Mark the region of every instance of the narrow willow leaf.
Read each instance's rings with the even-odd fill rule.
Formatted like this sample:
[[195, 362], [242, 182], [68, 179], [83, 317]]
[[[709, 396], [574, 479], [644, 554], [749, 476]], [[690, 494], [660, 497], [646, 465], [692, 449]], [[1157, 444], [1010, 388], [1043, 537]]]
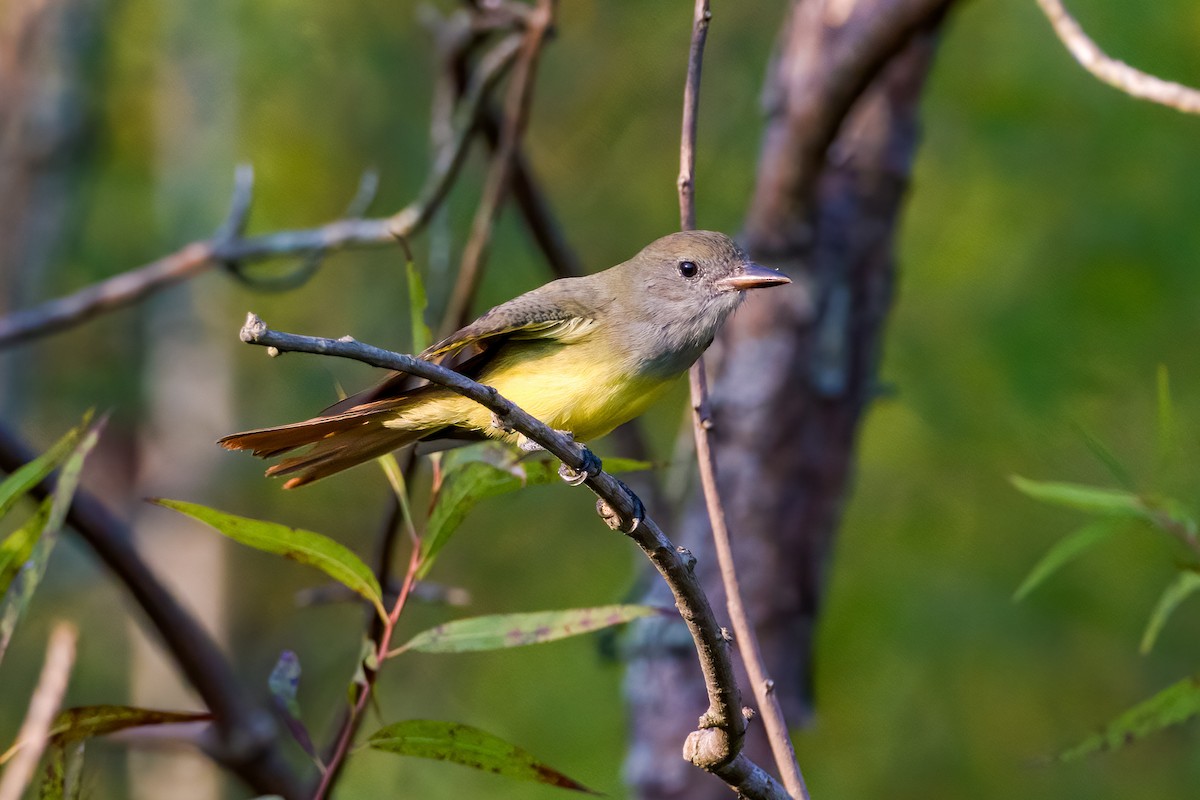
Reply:
[[44, 765], [38, 791], [38, 800], [65, 800], [66, 794], [66, 756], [65, 747], [61, 745], [49, 745], [44, 756]]
[[427, 295], [423, 280], [413, 260], [409, 257], [406, 261], [407, 286], [409, 295], [412, 332], [412, 346], [414, 352], [422, 352], [430, 346], [432, 338], [430, 330], [425, 321], [425, 314], [428, 304]]
[[1136, 490], [1136, 485], [1126, 467], [1113, 453], [1107, 445], [1089, 431], [1078, 424], [1075, 428], [1083, 438], [1086, 445], [1096, 458], [1103, 463], [1115, 480], [1126, 489], [1132, 491]]
[[[45, 501], [33, 519], [34, 528], [23, 527], [19, 533], [22, 541], [14, 543], [14, 551], [7, 556], [13, 559], [23, 557], [15, 565], [16, 573], [12, 575], [0, 594], [0, 661], [2, 661], [17, 625], [44, 575], [48, 561], [57, 541], [57, 534], [65, 521], [80, 478], [85, 459], [98, 440], [100, 424], [87, 430], [76, 443], [63, 463], [53, 494]], [[14, 565], [10, 564], [6, 572], [12, 572]]]
[[0, 543], [0, 599], [6, 594], [9, 587], [33, 552], [35, 546], [50, 517], [52, 498], [47, 498], [33, 515]]
[[[174, 712], [119, 705], [97, 705], [76, 707], [62, 710], [55, 719], [48, 733], [49, 742], [54, 745], [65, 745], [137, 727], [193, 722], [208, 721], [213, 718], [211, 712]], [[18, 741], [0, 757], [0, 764], [6, 763], [24, 744]]]
[[1034, 567], [1014, 594], [1014, 600], [1018, 601], [1022, 599], [1054, 572], [1092, 547], [1106, 540], [1122, 528], [1123, 520], [1110, 518], [1095, 521], [1080, 528], [1056, 542]]
[[469, 618], [446, 623], [419, 633], [401, 647], [400, 651], [411, 650], [432, 653], [450, 653], [502, 649], [540, 643], [588, 633], [661, 612], [657, 608], [639, 605], [611, 605], [601, 607], [527, 613], [492, 615]]
[[597, 793], [541, 762], [527, 751], [480, 729], [456, 723], [426, 720], [409, 720], [386, 726], [372, 734], [367, 743], [373, 749], [396, 754], [451, 762], [514, 779], [539, 783], [592, 794]]
[[480, 461], [473, 461], [461, 465], [445, 475], [435, 504], [430, 514], [422, 542], [422, 564], [417, 577], [422, 578], [427, 575], [439, 553], [473, 507], [481, 500], [519, 489], [523, 484], [521, 478], [511, 472]]
[[[431, 569], [434, 559], [474, 506], [482, 500], [515, 491], [529, 485], [545, 485], [559, 482], [558, 470], [561, 463], [554, 460], [543, 460], [498, 464], [492, 460], [492, 449], [480, 448], [486, 460], [474, 460], [446, 459], [447, 469], [427, 524], [423, 544], [422, 565], [417, 577], [425, 577]], [[648, 469], [653, 466], [650, 462], [614, 458], [603, 462], [605, 470], [611, 472], [628, 472]]]
[[268, 679], [268, 689], [276, 705], [283, 717], [284, 723], [295, 740], [311, 758], [317, 759], [316, 749], [308, 732], [300, 717], [300, 710], [297, 698], [301, 669], [298, 657], [293, 651], [285, 650], [281, 654]]
[[1081, 484], [1033, 481], [1017, 476], [1012, 476], [1011, 481], [1018, 490], [1033, 498], [1052, 504], [1109, 516], [1146, 516], [1146, 509], [1142, 501], [1136, 494], [1126, 491], [1099, 488]]
[[315, 567], [371, 602], [384, 620], [387, 615], [382, 603], [382, 595], [377, 578], [361, 559], [345, 546], [323, 535], [310, 531], [224, 513], [198, 504], [154, 497], [150, 502], [182, 513], [206, 524], [235, 541], [262, 551], [282, 556]]
[[1170, 616], [1182, 601], [1190, 595], [1200, 589], [1200, 574], [1191, 570], [1185, 570], [1180, 572], [1176, 579], [1166, 587], [1150, 618], [1140, 644], [1140, 652], [1145, 655], [1151, 650], [1161, 630]]
[[1095, 752], [1115, 750], [1167, 727], [1184, 722], [1200, 713], [1200, 674], [1178, 682], [1120, 715], [1101, 730], [1058, 756], [1061, 761], [1073, 761]]
[[26, 494], [64, 461], [71, 453], [79, 441], [90, 419], [90, 413], [81, 425], [71, 430], [42, 455], [19, 468], [0, 483], [0, 519]]
[[301, 669], [298, 657], [293, 651], [285, 650], [280, 655], [268, 679], [268, 689], [273, 698], [278, 701], [280, 706], [294, 717], [299, 717], [299, 707], [297, 698]]

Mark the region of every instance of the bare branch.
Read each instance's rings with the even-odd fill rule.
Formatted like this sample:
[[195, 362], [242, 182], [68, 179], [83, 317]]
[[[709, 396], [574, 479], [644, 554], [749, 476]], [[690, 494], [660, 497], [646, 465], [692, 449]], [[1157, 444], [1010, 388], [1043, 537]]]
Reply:
[[[478, 112], [492, 88], [516, 56], [522, 41], [521, 34], [511, 34], [500, 41], [482, 58], [460, 105], [455, 134], [435, 157], [429, 176], [415, 200], [390, 217], [370, 219], [342, 219], [314, 228], [278, 232], [247, 238], [227, 237], [228, 223], [211, 239], [194, 242], [165, 257], [87, 287], [75, 293], [0, 318], [0, 347], [71, 327], [104, 312], [132, 304], [161, 289], [194, 276], [218, 263], [237, 263], [356, 247], [392, 245], [397, 237], [408, 238], [421, 229], [447, 194], [465, 157]], [[235, 210], [250, 204], [238, 194], [231, 206]]]
[[49, 738], [52, 725], [65, 695], [71, 671], [75, 660], [78, 632], [72, 624], [60, 621], [51, 631], [41, 675], [31, 698], [30, 705], [17, 737], [16, 753], [0, 778], [0, 800], [19, 800], [32, 779]]
[[1105, 54], [1084, 31], [1059, 0], [1038, 0], [1038, 4], [1050, 22], [1058, 37], [1078, 63], [1099, 80], [1133, 97], [1173, 108], [1185, 113], [1200, 114], [1200, 90], [1158, 78], [1130, 66]]
[[553, 23], [555, 0], [540, 0], [526, 23], [526, 36], [505, 99], [504, 120], [486, 178], [481, 199], [472, 223], [471, 233], [464, 250], [458, 276], [444, 315], [441, 335], [447, 335], [467, 322], [472, 302], [480, 279], [494, 223], [507, 191], [517, 147], [528, 120], [537, 63], [546, 35]]
[[[794, 798], [807, 800], [808, 794], [792, 745], [782, 710], [772, 690], [773, 682], [768, 678], [754, 629], [742, 601], [726, 519], [715, 478], [715, 462], [710, 448], [707, 388], [703, 357], [690, 368], [689, 379], [693, 412], [693, 430], [700, 475], [726, 595], [726, 603], [740, 653], [750, 679], [774, 758], [788, 792]], [[682, 230], [694, 230], [696, 222], [694, 187], [694, 175], [700, 79], [703, 55], [711, 13], [708, 0], [696, 0], [684, 96], [678, 186]]]
[[691, 761], [753, 798], [787, 798], [785, 790], [770, 775], [739, 754], [745, 728], [729, 648], [705, 595], [693, 572], [694, 561], [687, 552], [678, 550], [647, 514], [640, 500], [621, 483], [603, 470], [599, 458], [564, 433], [553, 430], [501, 396], [494, 388], [476, 382], [460, 374], [412, 356], [391, 352], [346, 338], [335, 340], [272, 331], [252, 313], [241, 331], [241, 340], [283, 352], [302, 352], [353, 359], [380, 368], [401, 371], [436, 383], [487, 407], [504, 426], [525, 435], [577, 473], [586, 473], [585, 484], [598, 496], [607, 524], [626, 533], [639, 545], [670, 587], [679, 611], [695, 643], [710, 704], [700, 721], [700, 728], [689, 737], [685, 753]]
[[734, 631], [737, 646], [748, 675], [774, 759], [790, 795], [798, 800], [807, 800], [809, 796], [791, 741], [786, 721], [774, 689], [774, 682], [768, 675], [753, 625], [745, 608], [737, 575], [726, 515], [721, 501], [716, 479], [716, 465], [710, 445], [711, 419], [708, 414], [706, 378], [703, 361], [698, 361], [689, 375], [694, 418], [693, 428], [699, 472], [726, 596], [726, 605]]
[[682, 230], [693, 230], [696, 226], [694, 191], [695, 145], [697, 127], [699, 92], [703, 55], [711, 13], [708, 0], [696, 0], [693, 21], [693, 27], [684, 93], [680, 155], [680, 170], [677, 182]]
[[[86, 541], [110, 572], [126, 587], [157, 632], [170, 655], [215, 717], [217, 741], [210, 744], [209, 754], [261, 794], [276, 794], [291, 800], [302, 796], [299, 783], [278, 747], [278, 739], [271, 713], [251, 698], [208, 633], [172, 595], [134, 549], [131, 530], [93, 496], [81, 489], [75, 493], [66, 522]], [[0, 426], [0, 468], [9, 473], [31, 460], [35, 454], [4, 427]], [[31, 490], [35, 498], [45, 498], [54, 490], [55, 480], [52, 476]]]

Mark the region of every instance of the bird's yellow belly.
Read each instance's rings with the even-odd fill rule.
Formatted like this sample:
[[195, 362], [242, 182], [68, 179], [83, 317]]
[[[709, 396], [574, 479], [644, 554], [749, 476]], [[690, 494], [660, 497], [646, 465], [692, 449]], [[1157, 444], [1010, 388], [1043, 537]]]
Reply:
[[[673, 384], [673, 377], [638, 375], [623, 352], [611, 353], [612, 349], [595, 342], [577, 342], [566, 346], [554, 343], [523, 343], [498, 356], [479, 378], [480, 382], [493, 386], [504, 396], [552, 428], [571, 432], [577, 440], [588, 441], [603, 436], [619, 425], [641, 414]], [[491, 436], [504, 436], [503, 432], [493, 428], [491, 411], [472, 403], [460, 425], [480, 430]]]

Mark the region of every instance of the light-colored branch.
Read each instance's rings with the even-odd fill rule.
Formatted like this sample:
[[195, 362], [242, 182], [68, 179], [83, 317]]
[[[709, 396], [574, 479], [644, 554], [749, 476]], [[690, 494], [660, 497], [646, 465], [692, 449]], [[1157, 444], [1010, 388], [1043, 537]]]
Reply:
[[598, 506], [608, 524], [630, 536], [658, 570], [672, 591], [677, 607], [695, 643], [710, 704], [685, 746], [685, 755], [698, 766], [718, 776], [750, 798], [781, 800], [789, 795], [774, 778], [740, 754], [744, 723], [728, 644], [692, 568], [694, 562], [686, 551], [679, 551], [647, 514], [640, 500], [621, 483], [603, 470], [601, 462], [585, 447], [563, 433], [550, 428], [488, 387], [440, 366], [412, 356], [391, 352], [346, 338], [336, 340], [275, 332], [252, 313], [240, 333], [244, 342], [272, 348], [271, 352], [303, 352], [352, 359], [380, 368], [401, 371], [430, 381], [471, 399], [492, 411], [498, 423], [529, 438], [577, 473], [586, 473], [585, 483], [599, 498]]
[[[693, 428], [699, 471], [726, 595], [727, 610], [735, 633], [737, 646], [750, 679], [774, 759], [789, 794], [798, 800], [807, 800], [808, 794], [795, 754], [782, 710], [773, 691], [773, 682], [768, 678], [754, 629], [742, 601], [725, 514], [716, 482], [714, 461], [710, 446], [707, 392], [703, 357], [690, 369], [689, 378], [693, 411]], [[695, 229], [694, 173], [700, 78], [704, 49], [711, 13], [708, 0], [696, 0], [684, 96], [678, 186], [682, 230]]]
[[244, 190], [236, 191], [230, 217], [213, 238], [192, 243], [171, 254], [68, 295], [0, 318], [0, 347], [68, 328], [103, 313], [132, 304], [159, 290], [192, 277], [220, 263], [238, 263], [357, 247], [394, 245], [396, 238], [409, 238], [423, 227], [450, 189], [466, 154], [478, 113], [494, 85], [516, 57], [524, 37], [512, 33], [499, 42], [482, 59], [461, 104], [454, 136], [435, 156], [432, 168], [416, 199], [391, 217], [368, 219], [342, 219], [317, 227], [242, 238], [236, 230], [245, 219], [237, 210], [249, 207], [249, 198]]
[[440, 335], [446, 336], [469, 321], [470, 306], [477, 289], [496, 217], [507, 193], [519, 142], [528, 120], [536, 68], [543, 44], [554, 19], [555, 0], [540, 0], [528, 19], [526, 33], [505, 100], [504, 118], [501, 125], [497, 144], [491, 159], [481, 198], [474, 217], [454, 288], [446, 308]]
[[61, 706], [75, 658], [78, 633], [72, 623], [60, 622], [51, 631], [41, 675], [31, 698], [29, 708], [20, 729], [17, 740], [19, 747], [0, 778], [0, 800], [19, 800], [32, 779], [48, 741], [52, 724]]
[[735, 641], [748, 675], [774, 759], [788, 792], [798, 800], [807, 800], [809, 796], [790, 738], [788, 726], [774, 690], [774, 683], [767, 673], [753, 625], [745, 608], [737, 575], [727, 521], [716, 481], [716, 464], [711, 450], [709, 432], [713, 424], [708, 413], [706, 379], [703, 361], [699, 361], [689, 375], [694, 417], [693, 426], [699, 472], [726, 596], [726, 604], [735, 636]]
[[1105, 54], [1084, 31], [1059, 0], [1038, 0], [1038, 4], [1050, 22], [1059, 39], [1081, 66], [1099, 80], [1133, 97], [1173, 108], [1185, 113], [1200, 114], [1200, 90], [1159, 78], [1141, 71]]
[[695, 0], [692, 32], [684, 94], [680, 154], [680, 170], [677, 182], [682, 230], [693, 230], [696, 226], [694, 191], [695, 145], [697, 130], [699, 91], [704, 49], [711, 15], [709, 0]]

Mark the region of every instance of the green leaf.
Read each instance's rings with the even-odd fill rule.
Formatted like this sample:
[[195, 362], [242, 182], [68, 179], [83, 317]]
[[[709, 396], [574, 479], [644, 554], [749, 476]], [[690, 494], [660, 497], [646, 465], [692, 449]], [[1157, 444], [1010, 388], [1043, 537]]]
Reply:
[[25, 563], [29, 560], [50, 516], [52, 498], [47, 498], [33, 515], [0, 543], [0, 597], [3, 597]]
[[1131, 491], [1136, 490], [1136, 485], [1129, 472], [1124, 465], [1102, 441], [1080, 425], [1075, 425], [1076, 429], [1083, 438], [1085, 443], [1089, 449], [1105, 466], [1109, 472], [1120, 485]]
[[372, 734], [367, 743], [373, 749], [400, 755], [447, 761], [519, 780], [541, 783], [591, 794], [597, 793], [539, 761], [527, 751], [480, 729], [457, 723], [426, 720], [409, 720], [386, 726]]
[[67, 433], [47, 451], [32, 461], [19, 468], [0, 483], [0, 518], [7, 514], [19, 500], [63, 462], [74, 450], [90, 420], [90, 412], [81, 424]]
[[451, 653], [502, 649], [540, 643], [588, 633], [643, 617], [660, 613], [660, 609], [641, 605], [611, 605], [601, 607], [539, 612], [481, 616], [449, 622], [417, 634], [399, 649], [431, 653]]
[[511, 472], [480, 461], [472, 461], [455, 468], [444, 477], [441, 487], [427, 523], [422, 543], [422, 564], [417, 578], [426, 577], [438, 554], [472, 508], [481, 500], [519, 489], [524, 483], [523, 478]]
[[1081, 484], [1033, 481], [1017, 476], [1012, 476], [1011, 481], [1018, 490], [1035, 499], [1052, 504], [1109, 516], [1144, 517], [1148, 514], [1140, 497], [1130, 491], [1106, 489]]
[[[49, 744], [65, 745], [137, 727], [212, 720], [211, 712], [174, 712], [119, 705], [97, 705], [77, 707], [61, 710], [48, 731]], [[25, 743], [17, 742], [0, 757], [0, 764], [6, 763]]]
[[1050, 575], [1092, 547], [1106, 540], [1121, 529], [1123, 520], [1108, 518], [1095, 521], [1082, 527], [1059, 540], [1042, 558], [1031, 571], [1014, 594], [1014, 601], [1021, 600]]
[[[426, 576], [439, 552], [476, 504], [485, 499], [512, 492], [531, 485], [544, 485], [559, 482], [558, 470], [559, 462], [555, 460], [513, 461], [506, 455], [507, 463], [493, 463], [499, 457], [494, 450], [480, 448], [475, 458], [483, 457], [490, 460], [460, 460], [471, 456], [447, 456], [444, 460], [446, 471], [427, 524], [422, 546], [422, 565], [418, 573], [419, 579]], [[649, 462], [614, 458], [603, 462], [606, 472], [626, 472], [652, 468]]]
[[1058, 756], [1059, 760], [1066, 762], [1073, 761], [1095, 752], [1115, 750], [1169, 726], [1181, 723], [1200, 713], [1200, 674], [1176, 683], [1120, 715], [1101, 730]]
[[1140, 644], [1140, 652], [1145, 655], [1151, 650], [1162, 628], [1169, 617], [1183, 600], [1193, 593], [1200, 589], [1200, 574], [1191, 570], [1183, 570], [1164, 591], [1150, 618]]
[[422, 352], [429, 347], [432, 342], [431, 332], [425, 321], [425, 313], [428, 305], [427, 294], [422, 278], [411, 257], [407, 257], [406, 262], [407, 288], [409, 294], [413, 352]]
[[321, 534], [265, 521], [256, 520], [229, 514], [197, 504], [154, 497], [149, 502], [180, 512], [206, 524], [235, 541], [262, 551], [282, 556], [316, 568], [371, 602], [384, 620], [388, 617], [382, 603], [382, 595], [377, 578], [361, 559], [345, 546]]
[[[62, 466], [53, 494], [45, 500], [33, 518], [12, 535], [16, 537], [9, 549], [9, 538], [5, 539], [3, 560], [7, 563], [0, 571], [9, 576], [6, 582], [0, 574], [0, 658], [2, 660], [18, 623], [43, 576], [49, 559], [57, 540], [57, 534], [65, 521], [79, 481], [85, 459], [98, 440], [100, 424], [88, 429], [74, 445]], [[28, 486], [36, 485], [39, 478]]]

